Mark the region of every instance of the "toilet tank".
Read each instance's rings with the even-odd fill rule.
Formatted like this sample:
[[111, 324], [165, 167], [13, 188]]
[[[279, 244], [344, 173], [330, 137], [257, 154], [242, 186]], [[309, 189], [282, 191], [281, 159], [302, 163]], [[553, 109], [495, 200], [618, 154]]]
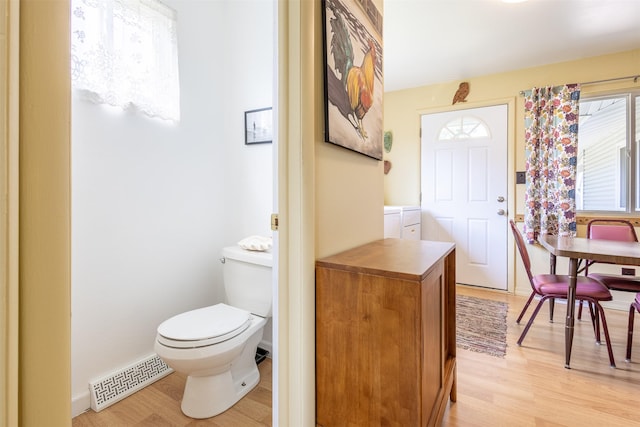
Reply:
[[272, 317], [272, 256], [271, 251], [262, 252], [245, 250], [238, 246], [223, 248], [224, 263], [223, 268], [223, 278], [227, 301], [229, 305], [249, 311], [254, 314], [263, 317]]

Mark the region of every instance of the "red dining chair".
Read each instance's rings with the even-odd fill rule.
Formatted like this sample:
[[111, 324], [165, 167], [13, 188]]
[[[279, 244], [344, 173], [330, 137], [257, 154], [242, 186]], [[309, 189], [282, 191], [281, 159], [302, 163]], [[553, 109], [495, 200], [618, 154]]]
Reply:
[[[594, 219], [589, 222], [587, 226], [587, 238], [594, 239], [631, 242], [639, 242], [633, 225], [629, 221], [620, 219]], [[584, 269], [584, 275], [597, 280], [612, 290], [636, 292], [640, 292], [640, 278], [633, 276], [597, 273], [589, 273], [589, 267], [597, 262], [587, 259]]]
[[627, 341], [626, 352], [626, 360], [630, 361], [631, 357], [631, 353], [633, 337], [634, 321], [634, 315], [636, 310], [640, 313], [640, 293], [635, 295], [635, 300], [631, 303], [629, 312], [628, 329]]
[[[636, 310], [640, 311], [640, 278], [633, 276], [598, 273], [589, 273], [588, 268], [596, 262], [587, 260], [584, 270], [585, 275], [602, 283], [611, 290], [630, 292], [636, 292], [635, 300], [630, 304], [628, 326], [626, 356], [626, 360], [630, 362], [633, 336], [634, 316]], [[635, 228], [629, 221], [621, 219], [594, 219], [589, 222], [587, 226], [587, 237], [594, 239], [633, 242], [637, 242], [638, 240]]]
[[[531, 286], [532, 292], [517, 320], [518, 324], [535, 296], [541, 296], [540, 300], [516, 344], [521, 345], [543, 304], [548, 299], [568, 299], [569, 275], [545, 274], [533, 275], [531, 271], [531, 261], [523, 238], [514, 221], [510, 219], [510, 225]], [[599, 328], [598, 315], [601, 320], [607, 346], [608, 354], [611, 366], [615, 368], [615, 363], [604, 311], [599, 302], [612, 300], [612, 295], [606, 287], [596, 280], [583, 276], [578, 276], [576, 287], [576, 301], [587, 301], [595, 307], [593, 321], [597, 341], [599, 342]]]

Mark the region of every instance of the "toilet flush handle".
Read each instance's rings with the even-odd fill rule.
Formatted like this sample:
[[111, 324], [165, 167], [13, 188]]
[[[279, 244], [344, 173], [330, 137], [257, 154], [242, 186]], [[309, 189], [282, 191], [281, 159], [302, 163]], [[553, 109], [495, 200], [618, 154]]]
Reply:
[[226, 261], [225, 257], [222, 257], [219, 259], [222, 264], [224, 264]]

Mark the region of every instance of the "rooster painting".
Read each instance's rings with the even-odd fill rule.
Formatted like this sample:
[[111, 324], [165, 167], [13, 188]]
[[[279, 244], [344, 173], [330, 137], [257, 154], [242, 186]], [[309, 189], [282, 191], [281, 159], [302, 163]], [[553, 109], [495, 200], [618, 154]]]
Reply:
[[381, 71], [379, 43], [376, 39], [376, 32], [367, 30], [339, 0], [326, 0], [327, 28], [326, 40], [329, 54], [326, 72], [326, 89], [329, 105], [327, 105], [328, 141], [336, 143], [379, 159], [382, 157], [382, 144]]
[[339, 15], [331, 21], [333, 33], [331, 41], [331, 51], [336, 65], [336, 69], [342, 76], [341, 82], [344, 86], [351, 110], [347, 117], [363, 139], [367, 137], [366, 131], [362, 127], [362, 119], [373, 103], [374, 81], [374, 67], [376, 59], [375, 45], [371, 39], [367, 40], [368, 50], [360, 66], [354, 66], [353, 61], [353, 50], [350, 37], [343, 19]]

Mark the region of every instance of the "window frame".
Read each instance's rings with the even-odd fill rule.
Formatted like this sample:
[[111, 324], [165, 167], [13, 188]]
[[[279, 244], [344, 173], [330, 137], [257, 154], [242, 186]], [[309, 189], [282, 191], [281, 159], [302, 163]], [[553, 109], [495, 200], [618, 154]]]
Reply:
[[[636, 137], [640, 132], [640, 119], [637, 114], [637, 110], [640, 106], [640, 89], [630, 88], [595, 93], [581, 96], [580, 103], [587, 101], [594, 101], [616, 97], [626, 97], [626, 123], [625, 127], [626, 139], [626, 146], [622, 149], [626, 150], [626, 167], [628, 171], [626, 182], [620, 182], [621, 172], [620, 154], [616, 154], [617, 158], [615, 175], [617, 181], [617, 191], [626, 186], [626, 207], [618, 210], [596, 210], [576, 209], [576, 215], [583, 217], [611, 217], [618, 218], [622, 217], [633, 218], [640, 218], [640, 178], [638, 174], [640, 170], [640, 137], [636, 142]], [[582, 152], [578, 150], [578, 157]]]

